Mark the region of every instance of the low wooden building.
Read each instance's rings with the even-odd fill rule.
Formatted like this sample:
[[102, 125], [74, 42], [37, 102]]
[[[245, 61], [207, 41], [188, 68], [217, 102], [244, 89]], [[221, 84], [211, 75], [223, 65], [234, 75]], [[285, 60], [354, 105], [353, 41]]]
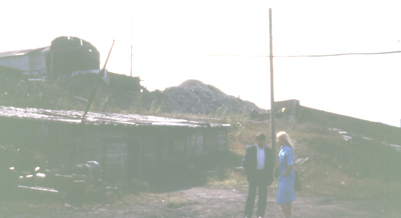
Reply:
[[50, 110], [31, 108], [20, 108], [0, 106], [0, 144], [12, 145], [16, 148], [28, 148], [46, 156], [49, 161], [49, 165], [56, 167], [63, 166], [68, 168], [85, 161], [94, 160], [99, 162], [103, 166], [105, 180], [117, 180], [135, 177], [150, 178], [154, 175], [167, 172], [171, 170], [181, 170], [198, 166], [217, 157], [222, 152], [227, 152], [227, 132], [229, 125], [196, 122], [180, 119], [174, 119], [152, 116], [145, 116], [133, 114], [99, 113], [88, 112], [85, 123], [79, 123], [84, 112], [78, 111]]

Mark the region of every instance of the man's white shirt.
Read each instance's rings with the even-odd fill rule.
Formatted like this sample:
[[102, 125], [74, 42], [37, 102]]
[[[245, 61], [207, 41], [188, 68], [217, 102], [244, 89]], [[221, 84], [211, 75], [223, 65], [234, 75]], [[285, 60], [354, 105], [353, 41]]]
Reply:
[[264, 147], [262, 147], [262, 149], [257, 146], [257, 169], [263, 169], [265, 164], [265, 154]]

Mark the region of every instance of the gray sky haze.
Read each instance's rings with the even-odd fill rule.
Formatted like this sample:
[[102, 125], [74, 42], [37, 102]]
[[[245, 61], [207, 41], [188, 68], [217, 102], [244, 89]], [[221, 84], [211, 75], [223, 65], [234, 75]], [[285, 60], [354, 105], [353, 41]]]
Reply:
[[[100, 52], [102, 67], [113, 40], [116, 40], [107, 68], [111, 72], [130, 75], [130, 48], [132, 39], [133, 53], [133, 76], [139, 76], [143, 80], [142, 84], [150, 90], [158, 89], [163, 90], [167, 87], [176, 86], [188, 79], [196, 79], [219, 88], [226, 93], [255, 103], [260, 107], [270, 109], [269, 32], [269, 7], [273, 12], [273, 55], [307, 55], [396, 51], [401, 50], [401, 15], [396, 1], [380, 1], [380, 5], [368, 3], [364, 1], [337, 1], [330, 3], [319, 1], [286, 2], [278, 1], [177, 1], [42, 1], [11, 1], [4, 4], [3, 11], [0, 15], [3, 30], [0, 36], [0, 52], [49, 46], [52, 40], [59, 36], [76, 36], [91, 42]], [[274, 63], [275, 100], [297, 99], [305, 106], [400, 127], [401, 111], [400, 91], [401, 75], [401, 54], [396, 54], [347, 56], [309, 58], [293, 58], [275, 57]], [[133, 31], [131, 36], [131, 21]]]

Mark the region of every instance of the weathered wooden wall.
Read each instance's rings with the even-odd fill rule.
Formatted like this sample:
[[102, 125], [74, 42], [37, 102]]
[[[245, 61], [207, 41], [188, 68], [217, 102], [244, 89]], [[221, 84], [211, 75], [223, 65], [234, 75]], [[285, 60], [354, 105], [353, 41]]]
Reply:
[[97, 161], [102, 165], [104, 172], [104, 179], [109, 180], [117, 180], [135, 177], [153, 178], [153, 175], [159, 175], [173, 171], [180, 171], [195, 167], [205, 161], [209, 161], [221, 152], [227, 151], [227, 138], [226, 129], [222, 127], [201, 127], [163, 126], [138, 126], [77, 124], [62, 122], [4, 117], [0, 117], [0, 144], [14, 145], [15, 148], [27, 148], [42, 154], [46, 156], [52, 166], [57, 167], [62, 165], [68, 169], [80, 163], [92, 160]]

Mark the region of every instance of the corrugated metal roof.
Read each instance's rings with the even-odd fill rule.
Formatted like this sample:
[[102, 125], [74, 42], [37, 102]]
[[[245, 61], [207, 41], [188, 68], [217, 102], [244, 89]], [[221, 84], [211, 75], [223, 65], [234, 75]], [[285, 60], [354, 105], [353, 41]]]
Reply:
[[49, 45], [48, 47], [44, 47], [40, 48], [30, 49], [18, 50], [12, 51], [0, 52], [0, 58], [4, 57], [19, 56], [27, 55], [31, 53], [46, 52], [50, 50], [50, 49]]
[[[172, 126], [195, 127], [229, 127], [229, 124], [220, 124], [201, 122], [191, 121], [183, 119], [177, 119], [154, 116], [147, 116], [135, 114], [104, 113], [88, 112], [85, 120], [85, 124], [100, 125], [115, 125], [138, 126]], [[55, 110], [32, 108], [18, 108], [14, 107], [0, 106], [0, 117], [6, 117], [39, 120], [46, 120], [71, 123], [80, 123], [84, 111], [66, 110]]]

